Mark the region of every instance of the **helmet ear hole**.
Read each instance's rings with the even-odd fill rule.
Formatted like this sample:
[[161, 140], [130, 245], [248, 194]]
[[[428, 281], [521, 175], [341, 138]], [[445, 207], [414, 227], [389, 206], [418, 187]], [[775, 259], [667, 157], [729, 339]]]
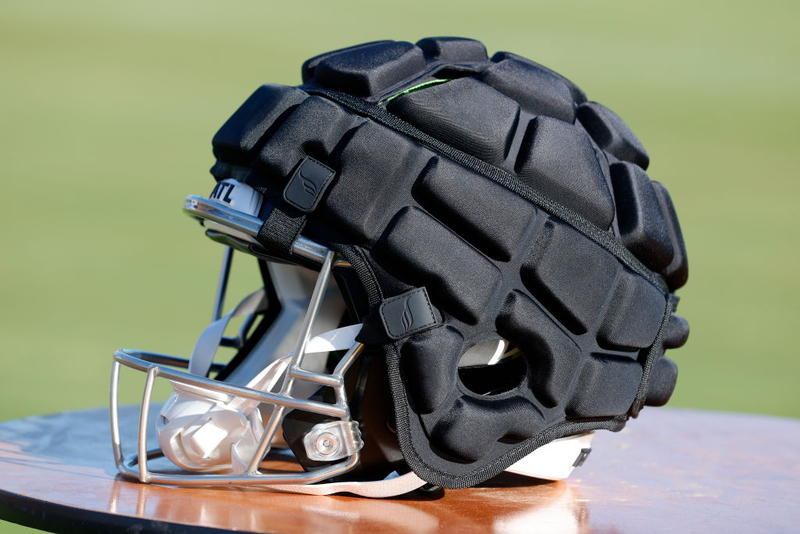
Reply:
[[458, 375], [462, 386], [471, 392], [486, 397], [501, 395], [517, 388], [526, 380], [528, 373], [528, 364], [521, 352], [516, 346], [504, 340], [496, 339], [473, 346], [463, 354], [459, 362]]

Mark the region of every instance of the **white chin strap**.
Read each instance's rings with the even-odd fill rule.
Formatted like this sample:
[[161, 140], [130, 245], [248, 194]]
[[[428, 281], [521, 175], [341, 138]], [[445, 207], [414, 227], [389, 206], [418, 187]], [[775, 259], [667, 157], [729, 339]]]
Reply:
[[[561, 480], [569, 476], [575, 467], [581, 463], [591, 449], [590, 444], [594, 433], [586, 433], [555, 440], [537, 449], [505, 470], [520, 475], [543, 480]], [[386, 498], [406, 494], [423, 486], [427, 483], [418, 477], [413, 471], [403, 475], [393, 473], [383, 480], [366, 482], [340, 482], [309, 485], [278, 485], [266, 486], [272, 489], [287, 492], [314, 495], [329, 495], [339, 493], [349, 493], [368, 498]]]

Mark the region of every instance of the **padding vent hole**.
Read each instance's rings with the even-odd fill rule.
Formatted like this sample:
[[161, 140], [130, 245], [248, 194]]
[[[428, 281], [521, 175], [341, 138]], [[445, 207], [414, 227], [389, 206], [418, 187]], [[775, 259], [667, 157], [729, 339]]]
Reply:
[[487, 397], [500, 395], [516, 389], [524, 381], [528, 371], [527, 361], [517, 347], [502, 339], [496, 339], [477, 344], [465, 352], [460, 359], [458, 371], [460, 381], [465, 388], [478, 395]]

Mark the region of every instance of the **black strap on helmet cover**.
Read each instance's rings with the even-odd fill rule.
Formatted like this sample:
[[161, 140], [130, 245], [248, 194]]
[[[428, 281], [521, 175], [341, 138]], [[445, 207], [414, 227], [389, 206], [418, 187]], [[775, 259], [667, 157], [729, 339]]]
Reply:
[[[429, 38], [416, 43], [382, 41], [324, 54], [304, 63], [302, 87], [262, 85], [214, 136], [215, 178], [238, 177], [265, 194], [261, 244], [282, 258], [290, 254], [291, 241], [300, 233], [344, 254], [357, 272], [342, 283], [352, 312], [365, 324], [362, 339], [384, 350], [393, 399], [398, 439], [407, 464], [429, 483], [453, 488], [474, 485], [497, 474], [538, 447], [556, 438], [594, 429], [618, 430], [646, 404], [665, 404], [674, 387], [678, 370], [663, 350], [684, 344], [689, 325], [673, 312], [673, 294], [687, 279], [686, 253], [674, 208], [665, 188], [647, 177], [648, 156], [638, 139], [615, 113], [587, 98], [571, 81], [514, 53], [499, 53], [489, 59], [482, 44], [469, 39]], [[495, 339], [507, 340], [522, 356], [489, 372], [502, 386], [489, 391], [468, 386], [459, 370], [459, 359], [471, 346]]]

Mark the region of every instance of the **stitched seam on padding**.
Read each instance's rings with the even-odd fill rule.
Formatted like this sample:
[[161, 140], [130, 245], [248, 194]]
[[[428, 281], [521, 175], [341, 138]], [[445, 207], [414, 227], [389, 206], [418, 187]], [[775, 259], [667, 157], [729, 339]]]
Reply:
[[668, 297], [665, 311], [663, 319], [656, 337], [648, 352], [643, 365], [643, 373], [641, 382], [640, 382], [636, 397], [629, 411], [630, 416], [636, 417], [644, 405], [646, 399], [649, 386], [649, 380], [658, 352], [662, 345], [662, 338], [669, 322], [673, 307], [673, 301], [672, 297]]
[[383, 125], [414, 140], [435, 151], [442, 154], [517, 193], [550, 214], [559, 218], [593, 241], [609, 251], [625, 265], [657, 287], [662, 293], [667, 294], [668, 290], [665, 282], [645, 266], [617, 240], [575, 212], [533, 190], [505, 171], [451, 146], [425, 133], [398, 117], [378, 106], [373, 105], [361, 99], [344, 93], [314, 88], [305, 90], [309, 93], [327, 98], [362, 116], [370, 118]]

